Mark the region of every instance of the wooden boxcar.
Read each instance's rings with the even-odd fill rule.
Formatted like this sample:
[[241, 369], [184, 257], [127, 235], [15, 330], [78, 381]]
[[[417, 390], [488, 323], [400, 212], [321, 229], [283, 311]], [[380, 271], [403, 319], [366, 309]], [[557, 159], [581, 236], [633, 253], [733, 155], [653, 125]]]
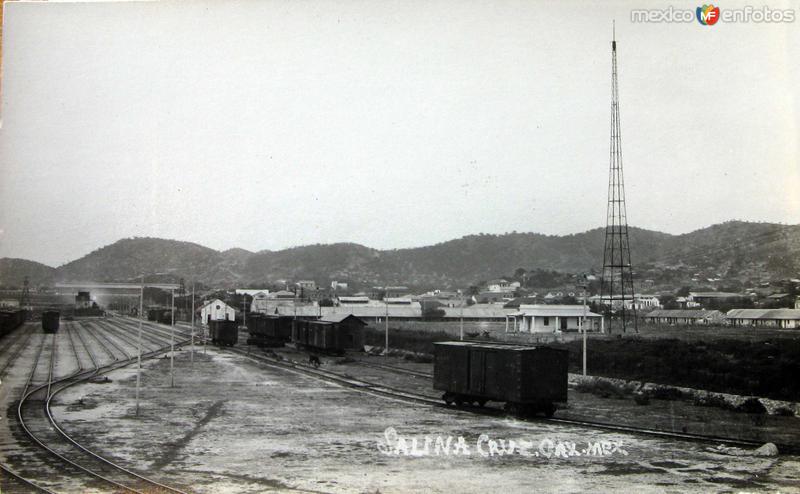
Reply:
[[18, 309], [20, 310], [15, 309], [11, 310], [0, 310], [0, 336], [4, 335], [12, 331], [25, 322], [27, 314], [26, 310]]
[[[156, 308], [154, 309], [148, 309], [147, 313], [147, 317], [148, 321], [157, 322], [163, 324], [172, 324], [172, 309], [166, 308]], [[176, 321], [178, 320], [176, 312]]]
[[473, 403], [483, 406], [487, 401], [505, 402], [507, 411], [523, 415], [542, 412], [551, 417], [556, 409], [555, 402], [567, 402], [568, 370], [568, 351], [545, 347], [455, 341], [434, 343], [434, 389], [444, 391], [443, 400], [448, 404], [454, 403], [458, 405]]
[[237, 321], [223, 320], [217, 321], [209, 321], [209, 331], [212, 339], [212, 343], [219, 346], [234, 346], [238, 340], [238, 325]]
[[246, 344], [252, 344], [261, 347], [280, 347], [292, 340], [292, 329], [293, 317], [289, 316], [284, 316], [260, 314], [251, 314], [248, 319], [247, 324], [249, 336]]
[[298, 347], [325, 353], [342, 354], [348, 349], [358, 349], [363, 347], [363, 332], [361, 327], [349, 324], [344, 324], [336, 322], [319, 320], [296, 320], [292, 330], [292, 340]]
[[44, 311], [42, 314], [42, 327], [45, 333], [56, 333], [59, 328], [60, 324], [60, 312], [56, 311]]

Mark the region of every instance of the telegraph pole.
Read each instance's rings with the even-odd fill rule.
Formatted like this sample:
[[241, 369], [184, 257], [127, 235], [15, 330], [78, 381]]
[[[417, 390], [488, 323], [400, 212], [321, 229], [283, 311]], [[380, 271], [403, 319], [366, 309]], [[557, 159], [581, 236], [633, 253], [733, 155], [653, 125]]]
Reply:
[[171, 319], [170, 342], [170, 387], [174, 387], [174, 330], [175, 320], [174, 316], [175, 308], [175, 292], [174, 287], [171, 291], [172, 302], [171, 311]]
[[462, 340], [463, 342], [464, 336], [463, 316], [463, 312], [465, 300], [462, 297], [462, 295], [461, 290], [458, 290], [459, 298], [461, 299], [460, 308], [460, 340]]
[[138, 316], [139, 320], [138, 329], [138, 338], [137, 345], [138, 349], [137, 362], [136, 395], [136, 416], [139, 416], [139, 396], [140, 390], [141, 368], [142, 342], [142, 327], [143, 303], [144, 275], [141, 276], [140, 298], [139, 311]]
[[191, 310], [191, 348], [190, 361], [193, 366], [194, 347], [195, 329], [195, 282], [193, 281], [192, 289]]
[[385, 316], [385, 354], [388, 358], [389, 352], [389, 313], [388, 298], [387, 296], [389, 291], [385, 291], [384, 296], [385, 307], [386, 311]]

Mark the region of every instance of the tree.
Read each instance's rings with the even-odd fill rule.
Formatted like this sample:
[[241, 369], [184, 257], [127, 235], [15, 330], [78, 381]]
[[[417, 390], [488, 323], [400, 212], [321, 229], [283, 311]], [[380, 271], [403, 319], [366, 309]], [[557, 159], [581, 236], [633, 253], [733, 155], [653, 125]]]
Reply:
[[322, 307], [332, 307], [334, 306], [334, 302], [332, 299], [328, 298], [323, 298], [323, 299], [319, 301], [319, 306]]
[[685, 297], [689, 295], [692, 288], [688, 286], [684, 286], [682, 287], [676, 291], [676, 297]]

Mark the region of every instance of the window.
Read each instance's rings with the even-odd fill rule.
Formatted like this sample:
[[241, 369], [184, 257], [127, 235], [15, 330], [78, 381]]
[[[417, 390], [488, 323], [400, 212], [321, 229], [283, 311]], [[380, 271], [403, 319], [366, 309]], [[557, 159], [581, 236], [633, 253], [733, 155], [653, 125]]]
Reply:
[[220, 305], [216, 305], [216, 309], [218, 310], [222, 307]]
[[544, 316], [543, 321], [544, 326], [549, 326], [550, 319], [549, 317], [545, 317]]

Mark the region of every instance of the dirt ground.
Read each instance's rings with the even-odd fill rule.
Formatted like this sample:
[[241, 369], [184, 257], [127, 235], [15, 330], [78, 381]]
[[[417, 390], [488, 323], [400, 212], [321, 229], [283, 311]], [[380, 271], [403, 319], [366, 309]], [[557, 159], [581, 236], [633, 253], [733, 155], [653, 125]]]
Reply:
[[[111, 383], [80, 385], [60, 395], [52, 411], [67, 431], [84, 439], [87, 447], [165, 482], [197, 492], [493, 492], [600, 492], [619, 491], [656, 492], [763, 491], [800, 492], [800, 459], [796, 457], [758, 457], [739, 451], [719, 451], [705, 445], [507, 418], [478, 416], [462, 411], [440, 409], [371, 396], [293, 372], [256, 364], [245, 357], [210, 349], [207, 354], [195, 353], [195, 363], [190, 365], [188, 349], [177, 353], [175, 361], [175, 387], [170, 387], [168, 358], [145, 362], [141, 412], [136, 418], [134, 402], [135, 371], [127, 368], [110, 373]], [[386, 373], [354, 364], [346, 372], [368, 380], [370, 376], [387, 380]], [[324, 359], [324, 367], [341, 372], [331, 359]], [[430, 386], [418, 377], [419, 390]], [[605, 413], [612, 413], [613, 404], [609, 402]]]

